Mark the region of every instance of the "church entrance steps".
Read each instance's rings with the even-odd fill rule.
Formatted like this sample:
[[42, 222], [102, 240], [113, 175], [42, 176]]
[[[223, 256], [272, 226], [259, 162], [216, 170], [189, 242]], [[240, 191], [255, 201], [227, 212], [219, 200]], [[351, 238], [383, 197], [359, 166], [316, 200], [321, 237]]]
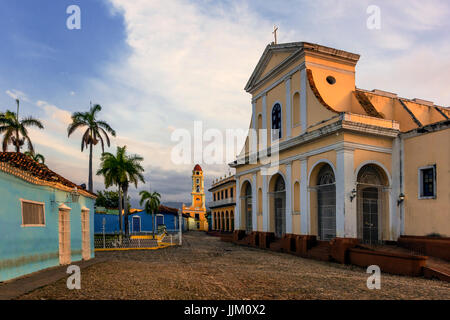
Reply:
[[444, 269], [439, 269], [427, 266], [423, 268], [423, 273], [425, 278], [430, 279], [437, 279], [443, 281], [450, 282], [450, 273], [448, 273], [448, 271]]
[[232, 232], [216, 231], [209, 231], [208, 230], [207, 235], [211, 236], [218, 237], [223, 241], [228, 242], [232, 242], [233, 240], [233, 234]]
[[280, 252], [284, 252], [284, 240], [282, 239], [275, 239], [275, 241], [271, 242], [270, 245], [270, 249], [271, 251]]
[[313, 259], [323, 261], [330, 261], [330, 243], [327, 241], [316, 241], [316, 246], [307, 251], [307, 257]]
[[400, 247], [415, 251], [420, 253], [424, 255], [430, 256], [450, 261], [450, 237], [436, 237], [414, 236], [410, 236], [406, 235], [404, 236], [400, 236], [397, 243]]
[[272, 251], [288, 253], [307, 258], [323, 261], [332, 261], [347, 264], [351, 264], [366, 268], [371, 265], [376, 265], [380, 267], [381, 271], [387, 273], [411, 276], [424, 276], [428, 278], [434, 278], [446, 281], [450, 278], [450, 262], [443, 259], [433, 257], [429, 257], [410, 249], [400, 247], [394, 242], [382, 245], [374, 245], [360, 244], [358, 239], [354, 238], [335, 238], [330, 241], [323, 241], [317, 240], [315, 235], [301, 235], [287, 234], [280, 238], [275, 238], [273, 233], [267, 232], [253, 232], [247, 235], [243, 230], [238, 230], [233, 233], [233, 242], [237, 244], [268, 249]]

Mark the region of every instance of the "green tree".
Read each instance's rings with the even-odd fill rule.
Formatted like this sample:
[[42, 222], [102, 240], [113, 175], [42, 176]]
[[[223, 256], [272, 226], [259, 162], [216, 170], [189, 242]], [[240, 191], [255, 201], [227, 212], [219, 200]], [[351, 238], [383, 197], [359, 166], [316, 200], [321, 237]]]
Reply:
[[34, 118], [30, 116], [23, 119], [19, 119], [19, 107], [20, 103], [19, 99], [16, 99], [17, 107], [17, 112], [13, 112], [8, 110], [4, 113], [0, 114], [0, 134], [3, 134], [3, 139], [2, 148], [4, 152], [7, 151], [8, 144], [12, 144], [15, 148], [17, 153], [27, 141], [29, 151], [34, 152], [33, 144], [32, 144], [27, 128], [36, 127], [40, 129], [44, 128], [40, 120]]
[[141, 197], [140, 202], [141, 207], [145, 201], [145, 209], [147, 213], [151, 212], [152, 214], [153, 237], [154, 240], [155, 236], [155, 214], [158, 210], [160, 205], [160, 194], [157, 192], [151, 192], [144, 190], [139, 193]]
[[81, 144], [81, 151], [83, 152], [84, 148], [89, 147], [89, 173], [88, 190], [92, 192], [93, 190], [92, 162], [93, 152], [93, 146], [97, 145], [100, 141], [103, 153], [104, 151], [104, 138], [108, 147], [110, 146], [110, 141], [108, 133], [115, 137], [116, 133], [107, 122], [96, 119], [97, 115], [103, 108], [98, 104], [94, 104], [88, 112], [76, 112], [72, 114], [72, 122], [68, 127], [68, 137], [78, 129], [86, 129], [82, 137]]
[[97, 190], [96, 195], [97, 193], [97, 197], [95, 205], [98, 207], [104, 207], [110, 209], [118, 209], [119, 203], [119, 195], [118, 191], [110, 191], [106, 190], [102, 191], [101, 190]]
[[23, 153], [35, 161], [42, 164], [45, 164], [45, 157], [41, 154], [28, 151], [27, 151]]
[[128, 187], [130, 183], [134, 184], [136, 188], [139, 181], [145, 183], [143, 175], [144, 170], [140, 163], [144, 159], [137, 155], [126, 155], [126, 146], [122, 147], [117, 147], [116, 155], [109, 153], [102, 153], [100, 168], [97, 172], [97, 175], [103, 175], [106, 188], [114, 185], [118, 187], [119, 199], [119, 226], [121, 235], [123, 228], [122, 224], [123, 206], [123, 191], [125, 191], [124, 198], [127, 199], [124, 206], [126, 212], [125, 217], [127, 217], [129, 205], [128, 204]]

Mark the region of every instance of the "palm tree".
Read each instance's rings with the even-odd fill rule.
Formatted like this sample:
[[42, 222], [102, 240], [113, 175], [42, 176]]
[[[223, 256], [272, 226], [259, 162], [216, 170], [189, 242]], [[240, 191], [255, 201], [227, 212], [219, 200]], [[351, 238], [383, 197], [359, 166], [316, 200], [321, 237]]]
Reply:
[[41, 154], [28, 151], [24, 152], [24, 154], [28, 156], [35, 161], [42, 164], [45, 164], [45, 157]]
[[116, 133], [107, 122], [96, 119], [97, 113], [101, 111], [102, 107], [98, 104], [93, 105], [88, 112], [76, 112], [72, 114], [72, 123], [68, 127], [68, 137], [79, 128], [87, 128], [82, 137], [81, 146], [81, 150], [83, 153], [84, 148], [89, 146], [89, 175], [88, 190], [92, 192], [93, 188], [92, 165], [93, 147], [99, 143], [100, 141], [103, 153], [104, 151], [104, 138], [108, 147], [110, 146], [110, 141], [108, 133], [115, 137]]
[[145, 209], [147, 213], [150, 212], [152, 213], [153, 239], [156, 237], [155, 236], [155, 214], [157, 211], [160, 205], [160, 194], [157, 192], [151, 192], [144, 190], [139, 193], [141, 197], [140, 202], [141, 207], [145, 200]]
[[0, 134], [3, 133], [3, 141], [2, 148], [4, 152], [7, 151], [8, 144], [12, 144], [15, 148], [16, 152], [20, 152], [21, 147], [27, 142], [29, 151], [34, 153], [34, 148], [28, 133], [27, 127], [36, 127], [42, 130], [44, 127], [40, 121], [30, 116], [20, 120], [19, 115], [19, 106], [20, 102], [19, 99], [16, 99], [17, 107], [17, 112], [13, 112], [8, 110], [4, 113], [0, 114]]
[[[128, 223], [129, 209], [130, 207], [128, 201], [128, 191], [130, 183], [134, 185], [136, 189], [139, 182], [140, 181], [145, 184], [145, 180], [143, 174], [144, 170], [140, 163], [144, 160], [142, 156], [134, 155], [126, 156], [124, 169], [125, 173], [124, 179], [122, 181], [121, 185], [123, 192], [124, 196], [125, 226], [125, 233], [127, 236], [129, 232]], [[126, 146], [123, 147], [126, 148]]]
[[129, 184], [132, 183], [137, 187], [139, 181], [145, 183], [143, 175], [144, 170], [140, 163], [143, 159], [141, 156], [135, 155], [128, 156], [126, 153], [126, 146], [122, 147], [117, 147], [116, 155], [109, 153], [102, 153], [100, 168], [97, 172], [97, 175], [103, 175], [104, 179], [105, 187], [108, 188], [113, 185], [118, 186], [119, 198], [119, 222], [120, 234], [122, 234], [123, 227], [122, 226], [122, 216], [123, 212], [122, 207], [122, 192], [125, 191], [125, 198], [126, 200], [124, 205], [127, 215], [128, 213], [128, 198], [127, 193]]

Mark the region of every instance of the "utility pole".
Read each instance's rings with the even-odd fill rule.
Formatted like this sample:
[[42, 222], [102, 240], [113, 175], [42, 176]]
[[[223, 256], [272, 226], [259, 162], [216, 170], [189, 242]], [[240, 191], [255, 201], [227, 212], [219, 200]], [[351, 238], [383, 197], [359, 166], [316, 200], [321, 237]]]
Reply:
[[179, 225], [179, 244], [181, 247], [182, 243], [182, 214], [180, 209], [178, 209], [178, 213]]

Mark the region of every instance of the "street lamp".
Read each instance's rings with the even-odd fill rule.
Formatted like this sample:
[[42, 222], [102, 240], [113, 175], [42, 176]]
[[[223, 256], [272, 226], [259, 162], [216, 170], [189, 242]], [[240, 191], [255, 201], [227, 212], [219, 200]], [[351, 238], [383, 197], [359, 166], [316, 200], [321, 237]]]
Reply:
[[354, 187], [350, 194], [350, 201], [352, 202], [353, 200], [356, 196], [357, 192], [355, 188]]
[[398, 198], [397, 205], [400, 205], [405, 199], [405, 195], [402, 193], [400, 193]]

